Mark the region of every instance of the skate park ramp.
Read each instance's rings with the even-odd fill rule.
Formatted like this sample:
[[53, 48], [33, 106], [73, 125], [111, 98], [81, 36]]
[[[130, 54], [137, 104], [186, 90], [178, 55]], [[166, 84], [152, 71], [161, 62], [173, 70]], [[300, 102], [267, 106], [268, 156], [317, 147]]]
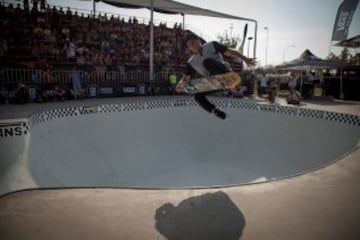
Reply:
[[284, 106], [261, 104], [254, 102], [218, 99], [212, 101], [228, 112], [228, 119], [223, 121], [199, 108], [193, 100], [163, 100], [93, 106], [82, 106], [48, 110], [32, 114], [26, 122], [14, 122], [1, 125], [1, 139], [0, 194], [24, 189], [38, 188], [89, 187], [141, 188], [169, 189], [176, 188], [204, 188], [255, 183], [279, 179], [304, 173], [326, 166], [341, 158], [359, 146], [360, 134], [360, 117], [354, 115]]

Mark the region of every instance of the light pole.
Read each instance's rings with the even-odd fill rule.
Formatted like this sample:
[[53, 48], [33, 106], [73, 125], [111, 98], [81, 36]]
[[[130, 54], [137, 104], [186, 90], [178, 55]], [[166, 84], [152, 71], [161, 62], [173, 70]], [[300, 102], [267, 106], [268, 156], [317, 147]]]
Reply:
[[268, 50], [268, 35], [269, 31], [268, 27], [265, 27], [264, 29], [266, 32], [266, 40], [265, 55], [265, 66], [267, 66], [267, 62]]
[[95, 0], [93, 0], [93, 17], [95, 20], [96, 16], [96, 4]]
[[285, 49], [283, 53], [283, 57], [282, 61], [284, 62], [285, 59], [285, 55], [288, 49], [292, 47], [297, 47], [295, 45], [291, 45], [286, 48]]
[[247, 56], [249, 57], [250, 43], [250, 41], [254, 38], [252, 37], [248, 37], [248, 45]]
[[233, 23], [232, 24], [231, 22], [230, 29], [230, 40], [232, 37]]

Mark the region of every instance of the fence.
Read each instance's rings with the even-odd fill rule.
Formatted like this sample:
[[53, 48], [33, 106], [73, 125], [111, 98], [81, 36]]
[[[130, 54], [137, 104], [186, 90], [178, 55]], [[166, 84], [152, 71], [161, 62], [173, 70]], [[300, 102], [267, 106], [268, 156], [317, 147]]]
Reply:
[[[39, 69], [2, 69], [0, 72], [0, 85], [15, 85], [19, 83], [32, 84], [71, 84], [70, 75], [71, 71], [59, 70], [55, 70], [50, 72]], [[81, 82], [85, 84], [107, 84], [136, 83], [149, 83], [149, 71], [131, 71], [127, 72], [121, 71], [95, 71], [91, 72], [81, 71], [80, 70]], [[180, 76], [181, 78], [182, 73], [178, 72], [173, 73], [167, 72], [159, 72], [154, 75], [154, 82], [168, 82], [170, 74], [175, 74], [179, 80]]]
[[[30, 70], [28, 69], [0, 69], [0, 84], [1, 90], [0, 103], [19, 103], [52, 101], [58, 99], [62, 101], [77, 98], [72, 87], [72, 82], [70, 78], [71, 71], [59, 70], [55, 70], [50, 72], [37, 69]], [[161, 95], [174, 94], [174, 87], [169, 80], [170, 74], [176, 74], [179, 80], [181, 73], [160, 72], [156, 73], [152, 82], [149, 81], [149, 72], [139, 71], [131, 71], [127, 72], [121, 71], [92, 71], [94, 72], [79, 71], [81, 79], [81, 87], [80, 98], [113, 97], [132, 96]]]

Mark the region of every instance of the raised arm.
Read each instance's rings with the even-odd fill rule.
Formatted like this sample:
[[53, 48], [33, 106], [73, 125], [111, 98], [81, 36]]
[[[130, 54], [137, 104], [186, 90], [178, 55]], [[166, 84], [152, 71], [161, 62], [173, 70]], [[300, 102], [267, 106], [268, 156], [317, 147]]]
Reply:
[[249, 66], [254, 66], [256, 64], [256, 60], [252, 58], [249, 58], [245, 56], [238, 51], [234, 49], [228, 48], [227, 51], [224, 52], [224, 55], [232, 57], [236, 57], [241, 59], [242, 60]]

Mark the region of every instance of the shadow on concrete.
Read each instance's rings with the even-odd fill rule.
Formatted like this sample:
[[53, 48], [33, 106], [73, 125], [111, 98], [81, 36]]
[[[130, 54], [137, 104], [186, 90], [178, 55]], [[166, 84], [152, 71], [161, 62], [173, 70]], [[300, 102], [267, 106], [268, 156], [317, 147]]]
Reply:
[[206, 194], [186, 199], [181, 202], [176, 206], [172, 205], [171, 203], [167, 203], [158, 208], [155, 215], [157, 232], [158, 231], [169, 240], [198, 240], [202, 239], [213, 240], [218, 239], [237, 240], [241, 238], [243, 230], [245, 226], [245, 219], [242, 213], [231, 200], [230, 197], [223, 192], [219, 191], [214, 193], [206, 193]]

